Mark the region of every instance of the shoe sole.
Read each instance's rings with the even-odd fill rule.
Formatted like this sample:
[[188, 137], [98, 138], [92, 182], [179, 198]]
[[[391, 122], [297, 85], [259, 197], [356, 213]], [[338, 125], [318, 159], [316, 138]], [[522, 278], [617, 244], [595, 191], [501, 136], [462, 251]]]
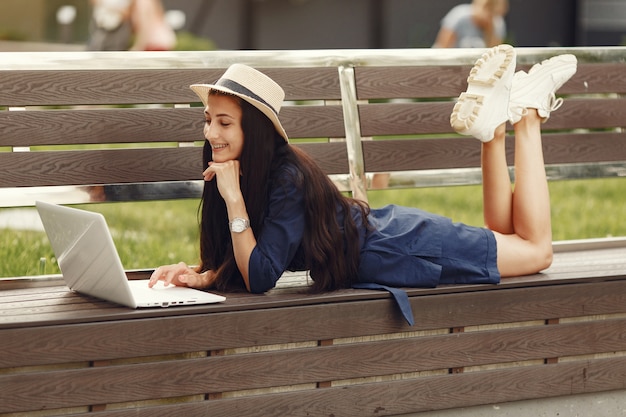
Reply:
[[480, 113], [484, 103], [484, 94], [476, 93], [470, 93], [469, 90], [487, 90], [492, 87], [504, 76], [512, 62], [515, 62], [515, 55], [513, 47], [509, 45], [501, 45], [491, 49], [483, 54], [476, 62], [469, 75], [467, 80], [468, 86], [468, 92], [461, 93], [453, 109], [450, 119], [450, 123], [454, 130], [461, 134], [469, 134]]

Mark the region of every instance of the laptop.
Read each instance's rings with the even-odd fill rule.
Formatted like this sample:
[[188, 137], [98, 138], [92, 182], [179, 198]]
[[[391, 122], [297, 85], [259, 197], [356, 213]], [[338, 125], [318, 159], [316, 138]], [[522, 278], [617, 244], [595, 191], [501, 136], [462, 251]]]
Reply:
[[102, 214], [44, 202], [36, 201], [36, 207], [54, 252], [66, 285], [73, 291], [133, 308], [144, 307], [163, 307], [215, 303], [225, 301], [224, 296], [190, 288], [170, 285], [166, 286], [160, 283], [152, 288], [148, 287], [148, 280], [128, 280], [105, 219]]

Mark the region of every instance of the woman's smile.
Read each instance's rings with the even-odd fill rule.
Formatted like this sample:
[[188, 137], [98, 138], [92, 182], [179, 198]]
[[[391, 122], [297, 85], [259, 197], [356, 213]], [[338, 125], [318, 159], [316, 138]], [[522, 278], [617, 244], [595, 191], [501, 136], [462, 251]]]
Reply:
[[211, 144], [211, 146], [212, 150], [217, 151], [218, 151], [227, 147], [228, 147], [228, 144]]

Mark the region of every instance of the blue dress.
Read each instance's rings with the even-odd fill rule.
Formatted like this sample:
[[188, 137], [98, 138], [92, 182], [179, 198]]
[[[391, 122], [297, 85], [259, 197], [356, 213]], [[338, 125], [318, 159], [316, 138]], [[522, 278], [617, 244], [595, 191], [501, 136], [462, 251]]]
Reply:
[[[497, 251], [495, 237], [490, 230], [452, 222], [450, 219], [414, 208], [391, 205], [378, 209], [372, 209], [368, 219], [374, 230], [366, 233], [365, 226], [361, 227], [360, 236], [361, 245], [359, 275], [359, 282], [379, 284], [391, 287], [434, 287], [441, 284], [499, 283], [500, 277], [496, 262]], [[249, 277], [251, 293], [262, 293], [273, 288], [284, 271], [306, 270], [302, 245], [305, 220], [304, 195], [292, 179], [294, 171], [286, 168], [279, 181], [273, 181], [264, 227], [250, 258], [249, 265]]]

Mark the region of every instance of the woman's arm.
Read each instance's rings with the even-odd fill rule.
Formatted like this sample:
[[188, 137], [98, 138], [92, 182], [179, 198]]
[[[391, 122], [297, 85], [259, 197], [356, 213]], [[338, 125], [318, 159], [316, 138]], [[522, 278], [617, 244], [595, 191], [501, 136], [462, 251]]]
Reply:
[[[216, 180], [220, 194], [224, 200], [226, 205], [229, 221], [230, 223], [235, 219], [243, 219], [249, 222], [249, 218], [245, 202], [240, 187], [240, 165], [238, 160], [232, 160], [222, 163], [210, 163], [208, 168], [203, 173], [205, 181]], [[233, 245], [233, 250], [237, 266], [243, 278], [247, 290], [250, 291], [249, 268], [249, 263], [251, 254], [257, 242], [252, 230], [248, 227], [247, 229], [240, 232], [231, 230], [231, 237]]]
[[236, 219], [242, 219], [248, 222], [248, 227], [244, 230], [239, 232], [235, 231], [231, 228], [231, 237], [233, 245], [233, 250], [237, 266], [243, 278], [247, 290], [250, 291], [249, 264], [251, 254], [257, 243], [253, 232], [249, 225], [249, 218], [243, 197], [240, 191], [238, 196], [231, 196], [227, 201], [225, 198], [229, 221], [230, 222]]
[[[300, 173], [294, 168], [287, 168], [273, 180], [273, 184], [268, 201], [268, 206], [261, 233], [257, 235], [257, 246], [253, 249], [249, 262], [249, 270], [250, 292], [255, 293], [261, 293], [273, 288], [282, 274], [290, 267], [301, 246], [305, 231], [306, 218], [305, 211], [304, 194], [302, 189]], [[302, 258], [296, 267], [299, 269], [304, 267], [304, 261]]]
[[[262, 232], [256, 238], [250, 227], [239, 233], [231, 231], [235, 259], [247, 289], [253, 293], [262, 293], [274, 287], [277, 281], [291, 263], [302, 242], [305, 225], [304, 198], [302, 190], [297, 184], [298, 172], [294, 169], [287, 169], [276, 179], [270, 193], [269, 202]], [[219, 189], [221, 181], [230, 221], [236, 218], [248, 219], [247, 209], [237, 181], [236, 188], [226, 183], [235, 179], [225, 172], [238, 172], [238, 163], [228, 167], [233, 161], [222, 164], [212, 164], [210, 171], [205, 171], [205, 180], [212, 180], [217, 176]], [[207, 288], [213, 285], [215, 278], [214, 271], [208, 271], [200, 275], [183, 263], [160, 267], [151, 276], [150, 287], [160, 279], [167, 284], [184, 285], [196, 288]]]
[[442, 27], [439, 31], [437, 36], [435, 42], [432, 47], [435, 48], [451, 48], [455, 47], [456, 41], [456, 35], [454, 31], [444, 27]]
[[[240, 169], [238, 160], [232, 160], [222, 163], [210, 163], [209, 167], [203, 173], [205, 181], [217, 181], [218, 189], [226, 204], [229, 222], [236, 218], [241, 218], [249, 221], [247, 211], [239, 183]], [[199, 274], [182, 262], [177, 264], [159, 267], [155, 271], [150, 278], [149, 287], [154, 286], [160, 279], [166, 284], [182, 285], [197, 288], [207, 288], [214, 284], [215, 274], [212, 270]], [[251, 253], [256, 245], [256, 240], [253, 231], [249, 228], [241, 232], [230, 231], [236, 263], [245, 283], [246, 288], [250, 292], [250, 286], [248, 272], [248, 267]]]

